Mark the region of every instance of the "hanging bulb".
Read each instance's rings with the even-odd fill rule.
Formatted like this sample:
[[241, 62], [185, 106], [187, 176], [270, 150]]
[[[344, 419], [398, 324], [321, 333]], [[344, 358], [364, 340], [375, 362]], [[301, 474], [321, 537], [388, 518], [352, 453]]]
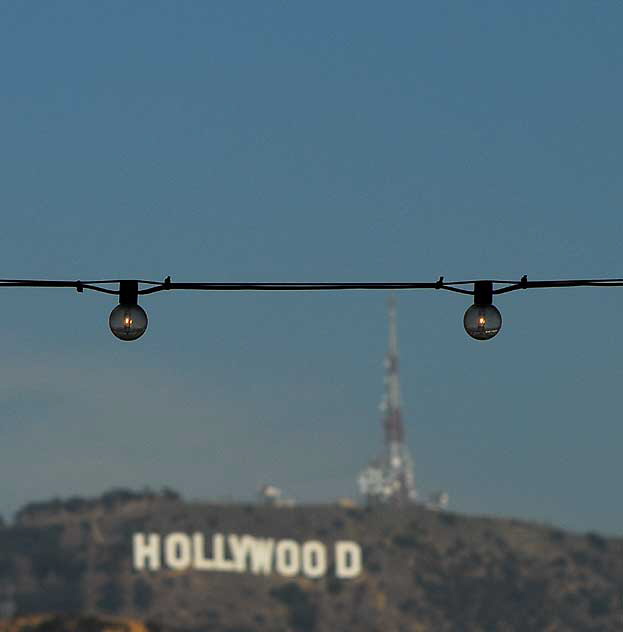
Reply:
[[477, 340], [487, 340], [492, 338], [500, 331], [502, 323], [502, 318], [498, 309], [492, 305], [493, 285], [491, 281], [477, 281], [474, 285], [474, 304], [467, 309], [464, 315], [464, 327], [469, 336]]
[[113, 309], [109, 317], [109, 326], [113, 334], [121, 340], [129, 341], [138, 339], [146, 330], [148, 323], [147, 313], [138, 305], [138, 283], [135, 281], [121, 281], [120, 286], [120, 304]]
[[501, 328], [502, 319], [499, 310], [493, 305], [486, 306], [476, 305], [472, 305], [466, 311], [464, 317], [464, 327], [467, 333], [473, 338], [479, 340], [487, 340], [497, 335]]
[[112, 310], [109, 319], [109, 325], [112, 332], [117, 338], [127, 341], [135, 340], [144, 334], [147, 327], [148, 321], [146, 312], [138, 305], [126, 305], [120, 304]]

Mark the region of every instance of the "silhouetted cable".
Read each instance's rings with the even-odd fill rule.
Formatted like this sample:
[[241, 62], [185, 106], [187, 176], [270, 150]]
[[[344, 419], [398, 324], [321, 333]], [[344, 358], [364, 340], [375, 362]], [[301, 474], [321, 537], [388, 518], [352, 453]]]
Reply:
[[[474, 291], [459, 286], [473, 285], [482, 281], [505, 287], [494, 288], [492, 292], [496, 295], [522, 289], [577, 287], [623, 287], [623, 278], [605, 279], [581, 279], [530, 281], [525, 277], [518, 281], [500, 280], [466, 280], [445, 282], [442, 277], [437, 282], [330, 282], [314, 283], [280, 282], [246, 282], [230, 283], [208, 282], [172, 282], [169, 277], [164, 281], [132, 280], [138, 284], [152, 286], [138, 290], [138, 295], [145, 295], [167, 290], [222, 291], [327, 291], [350, 290], [399, 290], [422, 289], [440, 289], [465, 294], [473, 295]], [[117, 285], [127, 280], [116, 279], [89, 281], [37, 280], [31, 279], [0, 279], [0, 287], [72, 288], [80, 291], [87, 290], [119, 295], [119, 290], [102, 286]]]

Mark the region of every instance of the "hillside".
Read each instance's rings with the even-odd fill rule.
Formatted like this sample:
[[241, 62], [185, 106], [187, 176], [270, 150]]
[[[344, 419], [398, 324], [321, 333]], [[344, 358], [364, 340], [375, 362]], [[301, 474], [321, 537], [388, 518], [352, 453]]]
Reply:
[[[163, 494], [110, 494], [96, 500], [56, 502], [28, 506], [19, 513], [14, 524], [0, 527], [0, 605], [6, 616], [57, 613], [129, 617], [153, 622], [165, 628], [210, 632], [233, 632], [436, 631], [621, 631], [623, 623], [623, 541], [593, 534], [581, 535], [514, 520], [468, 517], [416, 507], [398, 512], [387, 509], [347, 509], [332, 505], [280, 508], [251, 505], [221, 505], [184, 502], [171, 492]], [[362, 553], [360, 573], [356, 567], [356, 546]]]
[[88, 616], [54, 615], [35, 615], [24, 617], [19, 617], [0, 623], [0, 632], [161, 632], [157, 626], [147, 625], [135, 620]]

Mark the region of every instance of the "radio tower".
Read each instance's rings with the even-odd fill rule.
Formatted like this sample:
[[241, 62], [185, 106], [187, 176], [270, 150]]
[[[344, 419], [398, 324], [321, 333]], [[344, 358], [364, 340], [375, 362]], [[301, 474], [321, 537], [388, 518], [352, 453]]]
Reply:
[[402, 418], [398, 361], [398, 351], [396, 317], [396, 303], [394, 297], [390, 297], [388, 302], [389, 310], [389, 349], [386, 357], [385, 392], [381, 405], [385, 443], [383, 454], [366, 468], [359, 477], [359, 485], [362, 493], [370, 503], [387, 503], [400, 506], [416, 501], [417, 496], [416, 492], [412, 458], [405, 443], [405, 432]]

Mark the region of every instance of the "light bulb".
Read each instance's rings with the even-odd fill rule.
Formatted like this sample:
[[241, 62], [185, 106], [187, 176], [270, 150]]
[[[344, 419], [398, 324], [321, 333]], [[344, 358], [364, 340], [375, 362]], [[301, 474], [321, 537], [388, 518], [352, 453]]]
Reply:
[[148, 320], [146, 312], [137, 304], [120, 304], [112, 310], [109, 319], [109, 325], [112, 332], [116, 337], [122, 340], [127, 341], [135, 340], [142, 336], [146, 329], [148, 324]]
[[492, 305], [480, 305], [474, 304], [467, 309], [464, 316], [464, 327], [466, 332], [473, 338], [479, 340], [486, 340], [492, 338], [500, 331], [502, 323], [501, 315], [498, 309]]

